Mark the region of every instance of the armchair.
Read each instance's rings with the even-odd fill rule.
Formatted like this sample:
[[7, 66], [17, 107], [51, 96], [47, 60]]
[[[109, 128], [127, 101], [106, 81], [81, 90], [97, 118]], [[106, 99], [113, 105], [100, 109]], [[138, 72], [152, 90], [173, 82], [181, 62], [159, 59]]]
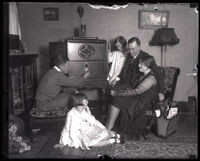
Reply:
[[[178, 77], [180, 73], [180, 68], [176, 67], [159, 67], [163, 75], [164, 85], [164, 90], [165, 100], [173, 101], [174, 96], [177, 82]], [[155, 113], [153, 112], [155, 108], [156, 107], [158, 106], [158, 102], [154, 102], [150, 108], [146, 113], [147, 119], [146, 124], [147, 122], [147, 130], [148, 130], [154, 125], [155, 121]]]
[[[180, 73], [180, 69], [177, 67], [159, 67], [163, 76], [164, 84], [164, 91], [165, 99], [172, 101], [174, 96], [177, 80]], [[146, 126], [146, 130], [144, 129], [146, 131], [141, 131], [142, 133], [144, 132], [143, 136], [146, 140], [146, 138], [145, 132], [148, 132], [151, 128], [152, 130], [153, 125], [157, 125], [155, 124], [156, 118], [155, 113], [155, 109], [158, 105], [159, 102], [156, 102], [155, 100], [153, 101], [147, 105], [145, 109], [148, 109], [145, 114], [144, 117], [145, 122]], [[127, 122], [127, 117], [125, 113], [121, 112], [120, 115], [121, 115], [118, 120], [119, 121], [120, 121], [119, 125], [120, 127], [120, 131], [123, 131], [124, 127], [124, 123]], [[135, 124], [133, 123], [129, 123], [133, 125]], [[143, 117], [142, 115], [141, 117]]]

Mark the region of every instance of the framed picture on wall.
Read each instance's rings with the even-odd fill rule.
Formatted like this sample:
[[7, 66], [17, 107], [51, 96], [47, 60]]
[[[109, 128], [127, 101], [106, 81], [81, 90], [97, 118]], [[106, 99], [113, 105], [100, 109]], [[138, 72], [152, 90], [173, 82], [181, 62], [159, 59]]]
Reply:
[[138, 26], [139, 28], [144, 29], [154, 29], [163, 27], [167, 27], [168, 26], [169, 16], [169, 11], [151, 11], [139, 10], [139, 14], [138, 19], [139, 17]]
[[59, 19], [59, 8], [43, 8], [43, 13], [45, 22], [46, 21], [58, 21]]

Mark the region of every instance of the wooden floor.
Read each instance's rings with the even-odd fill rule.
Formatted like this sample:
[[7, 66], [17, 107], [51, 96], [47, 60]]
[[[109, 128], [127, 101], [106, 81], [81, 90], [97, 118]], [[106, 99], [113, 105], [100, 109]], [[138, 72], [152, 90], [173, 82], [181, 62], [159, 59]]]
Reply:
[[[18, 155], [11, 155], [8, 157], [13, 158], [48, 158], [51, 156], [52, 158], [51, 153], [50, 155], [53, 145], [59, 140], [59, 136], [60, 132], [62, 129], [54, 130], [56, 129], [50, 129], [45, 131], [41, 130], [37, 135], [38, 139], [39, 138], [43, 137], [43, 139], [35, 142], [36, 143], [33, 143], [32, 149], [28, 152], [23, 153]], [[179, 121], [179, 126], [177, 131], [175, 132], [178, 134], [186, 134], [190, 135], [195, 136], [197, 137], [198, 123], [198, 116], [193, 114], [180, 114]], [[76, 158], [85, 158], [87, 154], [88, 155], [93, 155], [79, 149], [73, 150], [69, 148], [64, 150], [64, 155], [70, 157], [68, 158], [73, 158], [73, 156]], [[105, 147], [103, 150], [106, 152], [107, 151], [109, 151], [109, 147]], [[93, 153], [97, 153], [98, 149], [98, 147], [96, 150], [95, 148]], [[37, 146], [35, 145], [39, 143], [40, 141], [40, 145]], [[50, 137], [55, 139], [49, 139]], [[97, 118], [99, 117], [97, 116], [96, 116]], [[35, 150], [37, 149], [38, 151]]]

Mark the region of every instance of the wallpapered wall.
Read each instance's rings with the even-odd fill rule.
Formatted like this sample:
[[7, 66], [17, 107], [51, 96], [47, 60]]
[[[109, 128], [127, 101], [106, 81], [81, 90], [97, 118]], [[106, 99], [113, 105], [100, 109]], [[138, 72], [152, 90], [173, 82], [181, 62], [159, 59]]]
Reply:
[[[74, 28], [78, 27], [80, 20], [77, 11], [79, 4], [77, 3], [52, 3], [20, 2], [18, 9], [23, 41], [25, 42], [30, 53], [39, 53], [38, 66], [38, 82], [41, 78], [41, 77], [49, 67], [49, 57], [48, 42], [55, 41], [61, 41], [66, 38], [73, 36]], [[191, 72], [195, 63], [197, 63], [198, 57], [198, 17], [193, 8], [188, 5], [180, 5], [160, 4], [158, 6], [158, 10], [169, 10], [169, 22], [168, 27], [173, 27], [180, 41], [178, 45], [167, 47], [166, 58], [166, 66], [177, 66], [182, 70], [178, 80], [174, 99], [178, 101], [187, 101], [187, 95], [197, 96], [197, 81], [191, 76], [185, 76], [186, 74]], [[87, 37], [98, 37], [102, 39], [110, 40], [122, 34], [127, 40], [134, 36], [139, 37], [142, 43], [142, 49], [154, 56], [158, 65], [160, 65], [161, 53], [160, 47], [153, 46], [149, 46], [149, 42], [153, 36], [154, 30], [152, 29], [138, 29], [138, 10], [143, 9], [154, 10], [150, 6], [146, 8], [135, 4], [129, 4], [129, 6], [123, 9], [115, 10], [100, 9], [100, 10], [91, 8], [88, 4], [82, 4], [84, 10], [84, 14], [81, 22], [87, 25]], [[44, 21], [43, 14], [43, 8], [48, 8], [51, 7], [55, 7], [59, 8], [59, 21]], [[192, 90], [188, 92], [191, 88]]]

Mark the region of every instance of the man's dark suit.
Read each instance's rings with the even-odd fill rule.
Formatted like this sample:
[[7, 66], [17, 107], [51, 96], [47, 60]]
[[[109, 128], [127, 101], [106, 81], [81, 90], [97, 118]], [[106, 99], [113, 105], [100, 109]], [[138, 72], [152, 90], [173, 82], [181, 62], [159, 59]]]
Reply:
[[[138, 82], [139, 80], [143, 74], [139, 70], [138, 64], [139, 66], [139, 61], [141, 58], [145, 58], [152, 57], [152, 56], [145, 52], [141, 50], [140, 51], [140, 52], [135, 59], [132, 56], [128, 55], [126, 60], [124, 64], [124, 66], [119, 76], [120, 77], [120, 81], [116, 84], [124, 84], [131, 85], [134, 89], [138, 84]], [[152, 67], [152, 71], [155, 73], [158, 83], [158, 88], [160, 93], [163, 93], [163, 85], [164, 85], [163, 81], [163, 77], [161, 72], [158, 66], [156, 64]]]

